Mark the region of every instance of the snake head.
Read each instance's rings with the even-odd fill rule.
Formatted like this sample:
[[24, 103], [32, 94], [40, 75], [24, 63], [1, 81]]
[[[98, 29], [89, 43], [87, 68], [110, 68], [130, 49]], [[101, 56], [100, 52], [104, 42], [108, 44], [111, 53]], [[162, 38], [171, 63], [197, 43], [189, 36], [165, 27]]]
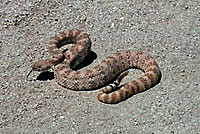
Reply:
[[27, 77], [28, 79], [28, 76], [33, 72], [31, 71], [36, 71], [43, 72], [48, 70], [54, 65], [50, 62], [51, 61], [47, 59], [45, 60], [41, 60], [36, 62], [32, 65], [32, 69], [31, 70], [28, 74]]
[[32, 66], [32, 71], [41, 71], [41, 72], [49, 70], [52, 66], [52, 64], [48, 61], [50, 60], [42, 60], [35, 62]]

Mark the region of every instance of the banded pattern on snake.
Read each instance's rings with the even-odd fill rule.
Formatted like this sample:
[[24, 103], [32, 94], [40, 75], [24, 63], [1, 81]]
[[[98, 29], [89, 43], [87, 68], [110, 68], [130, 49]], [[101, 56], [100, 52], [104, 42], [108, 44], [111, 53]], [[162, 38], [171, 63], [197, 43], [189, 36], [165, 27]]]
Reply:
[[[53, 57], [35, 62], [32, 66], [32, 71], [45, 71], [49, 69], [53, 66], [55, 66], [54, 71], [55, 78], [58, 84], [66, 88], [74, 90], [88, 90], [95, 89], [101, 87], [103, 88], [98, 93], [97, 97], [99, 101], [106, 103], [118, 103], [128, 98], [134, 94], [144, 91], [150, 88], [156, 84], [159, 80], [161, 73], [158, 65], [154, 59], [150, 56], [139, 51], [129, 50], [122, 51], [114, 53], [113, 55], [109, 56], [98, 65], [83, 71], [74, 71], [73, 69], [82, 62], [89, 52], [91, 47], [91, 41], [88, 34], [83, 31], [74, 29], [61, 33], [51, 38], [49, 45], [49, 51], [52, 56]], [[125, 69], [126, 70], [130, 68], [138, 68], [144, 71], [144, 75], [137, 79], [127, 83], [120, 87], [118, 87], [120, 82], [128, 73], [128, 71], [122, 73]], [[64, 53], [58, 48], [70, 43], [76, 44]], [[111, 84], [105, 87], [102, 87], [110, 81], [117, 75], [122, 74]]]

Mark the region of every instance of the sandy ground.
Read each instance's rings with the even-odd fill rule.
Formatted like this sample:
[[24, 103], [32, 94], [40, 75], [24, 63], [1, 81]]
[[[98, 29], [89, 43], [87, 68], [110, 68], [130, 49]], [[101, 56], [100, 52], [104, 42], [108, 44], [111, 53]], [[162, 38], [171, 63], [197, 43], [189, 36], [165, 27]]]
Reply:
[[[54, 0], [50, 1], [40, 0], [31, 1], [3, 0], [0, 3], [0, 133], [12, 134], [21, 133], [33, 134], [34, 133], [41, 133], [98, 134], [128, 134], [132, 133], [143, 134], [198, 134], [200, 131], [200, 89], [199, 91], [200, 73], [200, 4], [199, 0], [167, 0], [163, 1], [153, 0], [144, 1], [136, 0], [100, 0], [96, 1], [90, 0]], [[160, 66], [162, 73], [162, 77], [159, 84], [147, 91], [137, 94], [123, 102], [116, 105], [107, 105], [99, 102], [96, 98], [97, 91], [77, 92], [65, 89], [58, 85], [54, 79], [36, 80], [27, 80], [26, 76], [30, 70], [30, 66], [35, 61], [49, 57], [48, 48], [49, 38], [62, 31], [65, 31], [73, 28], [77, 28], [85, 31], [90, 34], [92, 42], [92, 50], [97, 56], [95, 60], [84, 68], [89, 68], [97, 64], [107, 56], [117, 51], [127, 49], [140, 50], [154, 57]], [[40, 73], [34, 72], [29, 79], [36, 79]], [[140, 71], [134, 70], [132, 73], [140, 75]], [[130, 74], [125, 81], [134, 78]]]

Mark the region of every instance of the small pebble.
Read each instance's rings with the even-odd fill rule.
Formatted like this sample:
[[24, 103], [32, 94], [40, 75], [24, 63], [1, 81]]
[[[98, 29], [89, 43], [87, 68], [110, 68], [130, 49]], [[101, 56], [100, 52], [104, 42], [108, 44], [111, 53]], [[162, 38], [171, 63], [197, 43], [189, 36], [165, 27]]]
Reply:
[[84, 15], [83, 14], [80, 18], [81, 21], [86, 21], [86, 16]]
[[64, 119], [65, 117], [64, 116], [60, 116], [60, 119]]
[[111, 25], [111, 27], [112, 29], [115, 25], [113, 22]]

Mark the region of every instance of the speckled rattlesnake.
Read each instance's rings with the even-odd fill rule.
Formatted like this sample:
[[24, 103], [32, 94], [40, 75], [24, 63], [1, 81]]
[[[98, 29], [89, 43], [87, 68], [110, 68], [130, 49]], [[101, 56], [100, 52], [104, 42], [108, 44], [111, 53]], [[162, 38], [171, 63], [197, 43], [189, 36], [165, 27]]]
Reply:
[[[136, 93], [141, 92], [155, 85], [158, 81], [161, 75], [160, 70], [157, 64], [153, 58], [139, 51], [128, 50], [115, 53], [111, 56], [109, 56], [98, 65], [92, 68], [88, 69], [84, 71], [73, 71], [74, 68], [83, 61], [83, 60], [88, 54], [90, 50], [91, 46], [91, 42], [88, 34], [84, 32], [79, 30], [74, 29], [66, 32], [61, 33], [51, 39], [49, 45], [49, 51], [52, 56], [53, 57], [45, 60], [41, 60], [37, 62], [32, 65], [32, 71], [45, 71], [49, 69], [53, 66], [55, 66], [54, 73], [57, 83], [63, 87], [75, 90], [89, 90], [97, 88], [102, 86], [106, 84], [118, 74], [125, 70], [129, 68], [138, 68], [144, 71], [144, 75], [138, 79], [131, 82], [127, 83], [121, 87], [117, 91], [116, 89], [121, 81], [128, 73], [126, 72], [121, 74], [114, 83], [107, 86], [100, 90], [97, 97], [99, 101], [106, 103], [117, 103], [122, 101]], [[58, 48], [70, 43], [74, 43], [76, 44], [65, 53]], [[63, 57], [65, 59], [63, 62]]]

